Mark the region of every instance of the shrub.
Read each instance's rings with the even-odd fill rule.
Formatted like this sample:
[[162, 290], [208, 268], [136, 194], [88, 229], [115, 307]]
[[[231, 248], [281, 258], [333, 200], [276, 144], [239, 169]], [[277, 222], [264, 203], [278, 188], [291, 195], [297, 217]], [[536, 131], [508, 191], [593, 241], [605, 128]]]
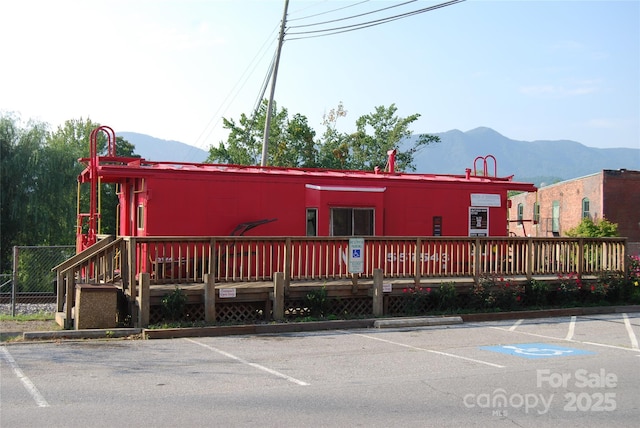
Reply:
[[582, 283], [575, 273], [571, 273], [566, 275], [562, 274], [558, 274], [558, 282], [555, 289], [555, 297], [556, 295], [555, 303], [562, 306], [575, 306], [578, 299], [579, 292], [582, 288]]
[[454, 283], [445, 283], [440, 285], [439, 289], [434, 291], [435, 305], [436, 309], [440, 311], [448, 311], [452, 312], [457, 309], [458, 303], [458, 293], [456, 287]]
[[480, 281], [473, 285], [469, 297], [469, 308], [473, 310], [484, 310], [491, 304], [489, 292], [485, 286], [486, 282]]
[[531, 306], [540, 307], [546, 306], [548, 304], [549, 290], [550, 289], [549, 284], [545, 282], [533, 279], [525, 285], [526, 304]]
[[319, 289], [310, 290], [305, 297], [305, 303], [309, 310], [312, 317], [324, 317], [328, 309], [328, 296], [327, 291], [325, 286], [323, 286]]
[[511, 310], [522, 305], [522, 301], [524, 296], [524, 287], [515, 283], [511, 280], [502, 277], [497, 275], [484, 275], [473, 289], [473, 299], [479, 309], [493, 309], [505, 311]]
[[627, 268], [626, 279], [627, 279], [625, 291], [626, 292], [622, 294], [628, 295], [631, 302], [632, 303], [640, 304], [640, 257], [636, 256], [628, 256], [627, 264]]
[[416, 315], [426, 313], [430, 306], [430, 300], [431, 288], [415, 287], [408, 287], [403, 289], [403, 312], [407, 315]]
[[175, 321], [180, 320], [183, 316], [187, 301], [187, 297], [183, 290], [176, 286], [173, 292], [167, 294], [163, 296], [161, 303], [162, 303], [162, 308], [163, 316], [167, 319], [171, 321]]

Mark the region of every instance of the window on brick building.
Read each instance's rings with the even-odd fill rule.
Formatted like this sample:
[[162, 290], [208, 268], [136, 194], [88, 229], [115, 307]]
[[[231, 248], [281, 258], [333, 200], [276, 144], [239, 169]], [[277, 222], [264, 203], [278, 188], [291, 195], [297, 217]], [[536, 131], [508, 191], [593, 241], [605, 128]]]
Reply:
[[517, 207], [517, 225], [522, 225], [523, 223], [524, 206], [521, 202]]
[[583, 198], [582, 201], [582, 218], [591, 218], [590, 210], [590, 206], [589, 199], [587, 198]]
[[552, 206], [552, 232], [553, 236], [560, 236], [560, 202], [558, 201], [553, 201]]
[[538, 202], [535, 202], [533, 206], [533, 222], [534, 224], [538, 224], [540, 221], [540, 206]]

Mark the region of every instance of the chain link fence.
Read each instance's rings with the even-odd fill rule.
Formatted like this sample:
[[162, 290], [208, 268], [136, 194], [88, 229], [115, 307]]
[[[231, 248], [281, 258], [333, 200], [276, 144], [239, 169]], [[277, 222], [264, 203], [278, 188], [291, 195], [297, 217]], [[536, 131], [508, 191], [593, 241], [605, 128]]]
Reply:
[[75, 246], [15, 246], [13, 250], [13, 273], [0, 275], [0, 314], [13, 316], [41, 312], [55, 312], [56, 288], [55, 274], [51, 269], [69, 258], [75, 254]]

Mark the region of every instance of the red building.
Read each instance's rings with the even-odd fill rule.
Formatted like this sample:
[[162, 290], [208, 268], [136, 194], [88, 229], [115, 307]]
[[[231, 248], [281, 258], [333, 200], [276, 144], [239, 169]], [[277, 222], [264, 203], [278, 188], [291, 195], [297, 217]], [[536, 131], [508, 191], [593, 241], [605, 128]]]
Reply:
[[[260, 236], [508, 236], [507, 191], [536, 192], [532, 184], [512, 181], [512, 177], [498, 178], [495, 158], [488, 156], [475, 159], [484, 163], [477, 176], [470, 168], [460, 175], [413, 174], [394, 172], [394, 153], [390, 153], [389, 171], [354, 171], [158, 162], [115, 157], [115, 146], [109, 142], [109, 156], [97, 156], [94, 139], [98, 131], [113, 131], [103, 126], [92, 134], [92, 157], [83, 160], [88, 166], [79, 177], [79, 182], [92, 185], [90, 213], [79, 213], [78, 251], [94, 242], [99, 208], [96, 195], [99, 183], [117, 183], [119, 198], [119, 236], [226, 236], [237, 234]], [[487, 163], [494, 167], [488, 172]]]

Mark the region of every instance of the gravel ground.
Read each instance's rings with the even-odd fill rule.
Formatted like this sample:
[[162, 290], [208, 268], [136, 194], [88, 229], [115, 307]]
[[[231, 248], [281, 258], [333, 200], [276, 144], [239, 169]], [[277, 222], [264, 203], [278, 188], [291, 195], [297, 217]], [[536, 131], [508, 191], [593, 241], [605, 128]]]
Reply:
[[[60, 330], [61, 328], [53, 319], [49, 320], [40, 320], [20, 321], [12, 319], [0, 321], [0, 342], [15, 340], [20, 337], [22, 333], [33, 331], [51, 331]], [[50, 314], [52, 319], [56, 308], [55, 302], [48, 304], [16, 304], [16, 315], [26, 315], [42, 313]], [[5, 315], [11, 315], [11, 304], [0, 304], [0, 314]]]

